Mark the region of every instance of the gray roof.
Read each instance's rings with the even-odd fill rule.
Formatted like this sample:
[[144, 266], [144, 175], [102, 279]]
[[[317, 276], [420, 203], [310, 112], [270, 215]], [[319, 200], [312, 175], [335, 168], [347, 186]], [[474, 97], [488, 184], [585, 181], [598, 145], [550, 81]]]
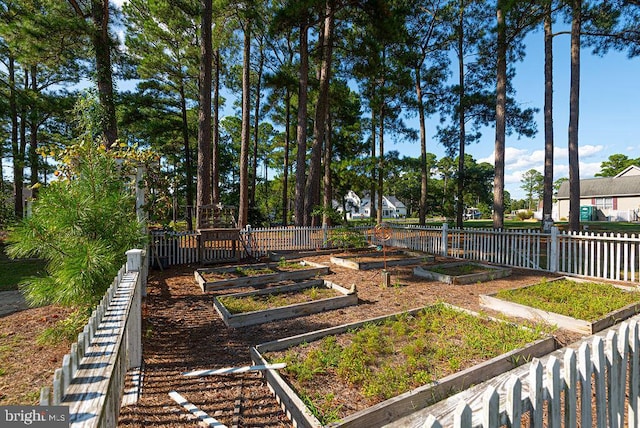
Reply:
[[[640, 175], [628, 175], [630, 176], [610, 177], [587, 179], [580, 180], [580, 198], [597, 197], [633, 196], [640, 196]], [[569, 199], [569, 182], [566, 181], [561, 184], [557, 194], [557, 199]]]

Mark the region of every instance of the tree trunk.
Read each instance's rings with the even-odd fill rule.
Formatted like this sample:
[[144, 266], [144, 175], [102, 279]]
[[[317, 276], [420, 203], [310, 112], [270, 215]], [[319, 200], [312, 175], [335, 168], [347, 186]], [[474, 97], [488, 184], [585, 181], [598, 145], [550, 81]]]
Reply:
[[96, 80], [98, 91], [99, 101], [104, 110], [105, 116], [102, 126], [106, 141], [106, 146], [109, 150], [115, 143], [117, 138], [117, 125], [113, 84], [111, 58], [111, 41], [108, 30], [109, 24], [109, 0], [92, 0], [91, 5], [91, 17], [95, 27], [92, 33], [92, 42], [94, 50], [96, 62]]
[[305, 21], [301, 26], [300, 31], [300, 54], [298, 107], [297, 124], [297, 147], [296, 170], [295, 199], [295, 224], [298, 226], [304, 226], [305, 208], [306, 156], [307, 146], [307, 96], [309, 67], [308, 48], [308, 25]]
[[239, 207], [238, 226], [243, 229], [248, 223], [249, 196], [248, 192], [249, 188], [249, 179], [248, 174], [250, 135], [250, 57], [251, 35], [251, 21], [245, 22], [244, 35], [243, 69], [242, 76], [242, 120], [241, 143], [241, 149], [239, 170], [240, 178]]
[[[259, 54], [260, 56], [257, 73], [256, 90], [254, 115], [253, 144], [253, 152], [252, 173], [249, 200], [249, 205], [251, 210], [256, 209], [255, 197], [256, 199], [257, 175], [258, 157], [259, 135], [260, 114], [261, 94], [261, 83], [264, 65], [264, 57], [262, 45], [261, 44]], [[265, 171], [266, 169], [266, 162], [265, 164]]]
[[456, 226], [463, 229], [464, 193], [464, 189], [465, 171], [464, 166], [466, 143], [466, 117], [465, 94], [466, 89], [465, 80], [464, 35], [464, 7], [461, 7], [459, 15], [458, 39], [457, 41], [458, 45], [459, 89], [459, 130], [460, 128], [459, 139], [458, 172], [456, 193], [457, 197], [456, 204]]
[[193, 230], [193, 224], [191, 212], [189, 207], [193, 207], [194, 205], [193, 179], [191, 154], [189, 140], [189, 126], [187, 116], [186, 96], [185, 95], [184, 83], [181, 79], [179, 90], [181, 110], [182, 128], [183, 147], [185, 159], [185, 173], [186, 181], [185, 185], [186, 193], [186, 218], [188, 230]]
[[569, 183], [569, 229], [577, 232], [580, 228], [580, 175], [579, 171], [578, 140], [579, 101], [580, 83], [580, 48], [581, 14], [582, 0], [572, 0], [573, 12], [571, 34], [571, 61], [570, 94], [570, 106], [568, 136]]
[[334, 14], [332, 0], [327, 0], [325, 12], [324, 31], [322, 37], [322, 56], [319, 74], [319, 92], [315, 115], [314, 130], [315, 137], [312, 148], [309, 170], [305, 190], [306, 197], [305, 204], [305, 225], [317, 226], [318, 217], [311, 215], [312, 210], [320, 204], [320, 181], [322, 165], [322, 149], [325, 142], [326, 121], [328, 116], [329, 106], [329, 90], [331, 75], [332, 49], [333, 18]]
[[[29, 148], [30, 170], [30, 183], [32, 187], [32, 197], [35, 197], [37, 189], [32, 186], [38, 183], [39, 165], [39, 159], [37, 151], [38, 147], [38, 137], [39, 121], [37, 107], [32, 104], [30, 111], [30, 118], [29, 122], [30, 126], [30, 139]], [[31, 68], [30, 78], [31, 76], [31, 89], [35, 95], [39, 90], [37, 80], [37, 66], [33, 65]]]
[[214, 68], [215, 74], [213, 80], [213, 109], [212, 113], [213, 129], [213, 142], [212, 165], [212, 203], [216, 204], [220, 203], [220, 189], [219, 185], [220, 175], [220, 150], [219, 146], [220, 142], [219, 121], [220, 99], [220, 50], [216, 49], [214, 53]]
[[545, 152], [544, 174], [543, 195], [543, 219], [550, 218], [552, 214], [553, 194], [554, 139], [553, 126], [553, 47], [551, 3], [546, 6], [544, 21], [544, 43], [545, 63], [544, 67], [545, 83], [545, 97], [544, 106]]
[[287, 226], [288, 222], [288, 184], [290, 139], [291, 101], [291, 96], [288, 85], [285, 91], [285, 131], [284, 154], [283, 183], [282, 199], [283, 203], [282, 208], [282, 219], [283, 226]]
[[421, 189], [419, 207], [419, 225], [425, 225], [426, 221], [427, 190], [428, 170], [427, 166], [426, 135], [426, 128], [425, 115], [421, 82], [421, 72], [420, 67], [416, 67], [415, 71], [416, 85], [416, 92], [418, 107], [419, 118], [420, 136], [421, 158]]
[[18, 114], [16, 96], [15, 67], [15, 60], [12, 53], [9, 53], [8, 64], [9, 92], [9, 106], [11, 118], [11, 142], [13, 162], [13, 182], [14, 210], [15, 216], [19, 219], [23, 217], [23, 163], [20, 157], [18, 132], [19, 134]]
[[[197, 208], [210, 204], [211, 188], [211, 184], [210, 180], [211, 174], [211, 107], [212, 65], [212, 35], [211, 31], [212, 23], [212, 0], [201, 0], [201, 8], [202, 12], [201, 23], [201, 52], [199, 82], [199, 108], [198, 131], [197, 188]], [[197, 227], [201, 229], [202, 221], [199, 215], [199, 210], [196, 208], [197, 218]]]
[[376, 177], [377, 168], [376, 161], [376, 134], [377, 130], [376, 121], [376, 117], [373, 109], [372, 108], [371, 127], [371, 158], [370, 156], [371, 164], [371, 177], [370, 200], [370, 218], [375, 218], [377, 221], [377, 213], [375, 197], [376, 197], [376, 186], [377, 182]]
[[332, 128], [330, 114], [329, 112], [326, 122], [325, 144], [324, 151], [324, 157], [323, 196], [323, 217], [322, 221], [323, 225], [328, 227], [332, 226], [332, 221], [329, 213], [332, 208], [332, 202], [333, 196], [331, 174], [332, 147], [331, 134]]
[[377, 191], [377, 213], [376, 218], [377, 224], [382, 223], [383, 211], [384, 180], [384, 118], [385, 120], [384, 102], [382, 102], [379, 117], [379, 133], [378, 137], [379, 141], [378, 174], [377, 176], [378, 180]]
[[504, 226], [504, 184], [505, 162], [506, 116], [506, 96], [507, 74], [507, 61], [506, 57], [507, 53], [506, 28], [504, 12], [504, 4], [503, 0], [499, 0], [497, 10], [497, 68], [496, 113], [495, 162], [494, 193], [493, 210], [493, 227], [501, 230]]

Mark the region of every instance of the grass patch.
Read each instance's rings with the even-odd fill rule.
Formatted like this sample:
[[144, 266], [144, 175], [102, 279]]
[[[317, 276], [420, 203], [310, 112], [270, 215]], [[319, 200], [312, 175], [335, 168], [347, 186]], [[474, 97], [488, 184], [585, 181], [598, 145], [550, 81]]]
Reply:
[[497, 293], [496, 297], [516, 303], [572, 317], [580, 320], [593, 321], [600, 319], [610, 312], [640, 301], [640, 292], [626, 291], [608, 284], [592, 282], [578, 282], [564, 279], [553, 281], [543, 281], [537, 284], [522, 288], [511, 290], [503, 290]]
[[44, 262], [40, 260], [34, 260], [30, 259], [26, 260], [21, 259], [13, 260], [8, 258], [5, 253], [5, 246], [0, 240], [0, 291], [17, 290], [20, 283], [29, 277], [34, 276], [43, 276], [45, 273], [44, 266]]
[[[286, 362], [283, 374], [308, 404], [309, 408], [324, 425], [347, 415], [341, 415], [341, 404], [333, 400], [332, 391], [355, 390], [362, 402], [372, 405], [492, 358], [540, 339], [542, 330], [524, 329], [509, 323], [495, 321], [465, 313], [442, 304], [438, 304], [411, 315], [403, 315], [379, 324], [367, 324], [353, 331], [339, 335], [327, 336], [321, 340], [296, 346], [285, 351], [269, 353], [265, 357], [272, 362]], [[314, 397], [331, 397], [332, 399], [313, 400]], [[353, 395], [345, 393], [351, 402], [355, 399]]]
[[231, 314], [235, 314], [258, 311], [300, 303], [334, 297], [339, 294], [335, 290], [323, 287], [311, 287], [306, 289], [300, 290], [269, 294], [253, 295], [237, 297], [232, 296], [226, 297], [220, 297], [219, 300]]

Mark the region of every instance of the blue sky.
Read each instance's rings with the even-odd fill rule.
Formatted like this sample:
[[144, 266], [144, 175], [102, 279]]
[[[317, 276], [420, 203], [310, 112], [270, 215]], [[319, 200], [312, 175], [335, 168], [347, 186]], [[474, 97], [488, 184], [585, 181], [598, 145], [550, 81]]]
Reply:
[[[621, 153], [631, 158], [640, 158], [640, 58], [628, 59], [625, 53], [611, 52], [602, 57], [592, 55], [591, 50], [584, 48], [581, 55], [580, 113], [579, 120], [579, 153], [581, 178], [592, 178], [600, 169], [600, 164], [612, 154]], [[535, 118], [539, 130], [535, 137], [518, 139], [515, 135], [507, 136], [505, 159], [505, 187], [516, 200], [526, 197], [521, 187], [521, 174], [533, 168], [543, 173], [544, 157], [544, 122], [542, 109], [544, 101], [544, 56], [542, 31], [537, 31], [526, 38], [526, 58], [516, 66], [517, 73], [513, 83], [516, 91], [516, 99], [526, 107], [536, 107], [541, 109]], [[554, 180], [568, 176], [567, 143], [568, 137], [570, 58], [570, 35], [561, 35], [554, 38]], [[494, 147], [495, 133], [493, 129], [484, 129], [482, 140], [467, 147], [467, 152], [478, 161], [494, 163]], [[444, 156], [444, 148], [432, 138], [438, 121], [434, 119], [429, 124], [427, 150], [440, 157]], [[401, 143], [396, 145], [388, 144], [388, 150], [397, 150], [404, 156], [418, 156], [420, 151], [418, 144]]]

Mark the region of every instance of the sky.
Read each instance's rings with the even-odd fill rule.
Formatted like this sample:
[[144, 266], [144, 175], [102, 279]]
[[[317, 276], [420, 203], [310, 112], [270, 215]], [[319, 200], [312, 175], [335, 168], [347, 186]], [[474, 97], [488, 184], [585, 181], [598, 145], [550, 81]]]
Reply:
[[[581, 52], [581, 72], [579, 118], [579, 147], [580, 175], [582, 179], [591, 178], [600, 170], [600, 166], [610, 155], [620, 153], [632, 158], [640, 158], [640, 58], [628, 59], [625, 53], [611, 52], [602, 57], [592, 55], [591, 50], [584, 48]], [[542, 108], [544, 104], [544, 68], [543, 35], [540, 30], [526, 37], [526, 58], [516, 65], [516, 76], [512, 82], [516, 91], [515, 99], [525, 107], [535, 107], [540, 110], [535, 116], [538, 132], [534, 138], [520, 138], [516, 135], [507, 136], [505, 158], [505, 187], [513, 199], [525, 199], [525, 193], [521, 188], [522, 173], [534, 168], [543, 174], [544, 162], [544, 121]], [[568, 176], [568, 130], [570, 74], [570, 35], [561, 35], [554, 38], [554, 180]], [[491, 128], [483, 129], [483, 135], [480, 141], [467, 146], [466, 152], [479, 162], [494, 163], [495, 130]], [[427, 151], [435, 154], [439, 158], [445, 155], [444, 147], [432, 138], [436, 131], [437, 120], [433, 118], [428, 125]], [[419, 143], [387, 144], [388, 150], [398, 150], [402, 156], [420, 156]]]

